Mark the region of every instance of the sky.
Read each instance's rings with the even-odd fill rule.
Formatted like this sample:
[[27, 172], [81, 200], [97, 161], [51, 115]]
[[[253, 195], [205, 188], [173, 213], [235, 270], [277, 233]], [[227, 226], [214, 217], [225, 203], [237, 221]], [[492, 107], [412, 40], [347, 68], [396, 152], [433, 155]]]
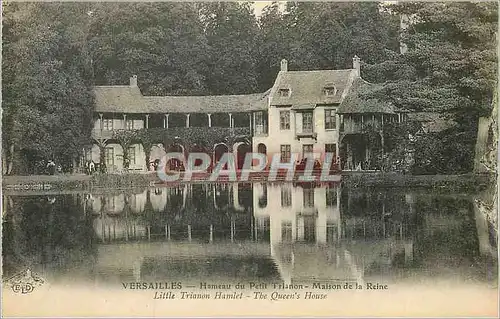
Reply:
[[[260, 17], [261, 13], [265, 6], [272, 4], [273, 1], [255, 1], [253, 5], [254, 9], [254, 12], [257, 17]], [[280, 3], [280, 5], [283, 5], [287, 2], [285, 1], [279, 1]]]

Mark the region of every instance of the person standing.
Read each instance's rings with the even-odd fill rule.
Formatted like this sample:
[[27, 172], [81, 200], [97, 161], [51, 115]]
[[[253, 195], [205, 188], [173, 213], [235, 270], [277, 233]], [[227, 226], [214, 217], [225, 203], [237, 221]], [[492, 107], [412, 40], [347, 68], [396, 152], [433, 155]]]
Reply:
[[89, 174], [90, 175], [92, 175], [95, 170], [95, 164], [92, 159], [88, 165], [90, 167], [88, 168]]
[[56, 166], [56, 165], [52, 159], [48, 161], [47, 166], [48, 171], [50, 175], [54, 175], [55, 174]]

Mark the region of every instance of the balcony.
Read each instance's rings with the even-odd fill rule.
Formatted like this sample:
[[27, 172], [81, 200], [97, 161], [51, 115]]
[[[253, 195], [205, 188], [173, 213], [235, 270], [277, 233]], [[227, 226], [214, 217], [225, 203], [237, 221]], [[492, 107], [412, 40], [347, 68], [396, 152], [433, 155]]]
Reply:
[[314, 206], [312, 207], [303, 207], [300, 211], [296, 212], [296, 214], [298, 217], [305, 216], [313, 216], [317, 217], [318, 215], [318, 208]]
[[340, 124], [340, 132], [346, 134], [361, 134], [366, 132], [375, 131], [380, 131], [382, 128], [380, 121], [374, 121], [370, 120], [362, 122], [360, 121], [349, 119]]
[[173, 127], [171, 128], [154, 128], [134, 130], [92, 130], [92, 137], [95, 139], [118, 139], [118, 135], [125, 133], [136, 134], [138, 140], [146, 138], [150, 141], [160, 143], [169, 143], [175, 139], [179, 139], [186, 143], [198, 143], [201, 141], [205, 141], [212, 143], [231, 141], [238, 139], [244, 139], [250, 137], [250, 127], [236, 127], [232, 128], [222, 127]]
[[306, 138], [311, 138], [315, 139], [317, 138], [317, 134], [312, 128], [310, 129], [303, 129], [299, 131], [296, 132], [296, 135], [297, 139]]

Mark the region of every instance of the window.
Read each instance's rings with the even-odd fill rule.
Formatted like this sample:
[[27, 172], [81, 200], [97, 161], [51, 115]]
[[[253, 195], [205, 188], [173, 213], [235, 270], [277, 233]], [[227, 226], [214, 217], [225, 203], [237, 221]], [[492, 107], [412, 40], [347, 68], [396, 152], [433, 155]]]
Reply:
[[280, 129], [283, 130], [289, 130], [290, 128], [290, 111], [280, 111]]
[[337, 202], [337, 191], [336, 187], [327, 187], [326, 190], [326, 206], [328, 207], [332, 207], [336, 206]]
[[290, 221], [282, 221], [281, 225], [282, 237], [282, 242], [292, 242], [292, 222]]
[[329, 86], [324, 88], [324, 94], [327, 96], [334, 96], [336, 94], [336, 90], [335, 87], [331, 86]]
[[105, 150], [105, 163], [107, 167], [110, 167], [114, 165], [114, 148], [110, 147], [106, 147]]
[[128, 156], [129, 162], [131, 165], [135, 165], [136, 163], [136, 154], [135, 147], [133, 146], [128, 148]]
[[302, 116], [302, 131], [306, 133], [312, 132], [313, 130], [313, 113], [311, 112], [304, 112]]
[[103, 122], [103, 130], [113, 130], [113, 119], [104, 119], [102, 120]]
[[303, 206], [306, 207], [314, 207], [314, 188], [304, 188], [303, 191]]
[[335, 242], [337, 239], [337, 227], [333, 222], [329, 221], [327, 221], [326, 231], [327, 229], [326, 236], [326, 241], [329, 243]]
[[333, 162], [336, 162], [337, 160], [336, 148], [336, 144], [325, 144], [325, 153], [332, 153], [333, 155]]
[[263, 116], [263, 112], [257, 112], [254, 114], [255, 118], [255, 134], [262, 134], [264, 133]]
[[258, 202], [259, 208], [263, 208], [267, 207], [268, 200], [267, 197], [267, 184], [261, 184], [262, 186], [262, 195], [258, 198]]
[[336, 129], [336, 110], [334, 109], [326, 109], [325, 112], [325, 129]]
[[290, 95], [290, 89], [279, 89], [279, 91], [278, 92], [280, 97], [289, 97]]
[[291, 156], [291, 146], [289, 145], [282, 145], [280, 146], [281, 158], [281, 162], [283, 163], [290, 162]]
[[133, 130], [134, 128], [134, 120], [126, 120], [126, 129], [129, 130]]
[[281, 189], [281, 207], [290, 207], [291, 205], [291, 189], [283, 185]]
[[312, 156], [313, 150], [313, 144], [307, 144], [303, 145], [303, 156], [304, 158], [310, 156]]

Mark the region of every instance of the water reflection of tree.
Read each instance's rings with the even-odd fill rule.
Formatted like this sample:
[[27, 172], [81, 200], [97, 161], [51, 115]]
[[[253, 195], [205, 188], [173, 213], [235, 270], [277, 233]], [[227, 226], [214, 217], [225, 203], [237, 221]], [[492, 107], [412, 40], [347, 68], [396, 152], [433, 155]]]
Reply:
[[83, 203], [83, 194], [76, 195], [60, 195], [49, 198], [45, 196], [19, 197], [14, 198], [14, 204], [15, 210], [11, 212], [17, 215], [6, 223], [8, 232], [4, 238], [3, 244], [8, 253], [4, 255], [4, 261], [10, 270], [15, 271], [22, 267], [31, 267], [35, 269], [51, 269], [61, 271], [93, 260], [96, 255], [96, 242], [90, 214], [84, 216]]
[[347, 237], [365, 238], [369, 238], [373, 237], [378, 238], [397, 237], [412, 238], [414, 233], [411, 209], [410, 204], [406, 202], [405, 193], [383, 191], [377, 188], [366, 188], [362, 189], [356, 188], [354, 189], [344, 189], [341, 194], [340, 206], [343, 224]]
[[417, 197], [417, 214], [425, 217], [424, 220], [422, 230], [417, 233], [417, 257], [423, 261], [435, 260], [437, 259], [446, 260], [450, 266], [454, 263], [459, 263], [465, 260], [472, 261], [479, 256], [479, 245], [472, 204], [468, 199], [449, 196], [436, 196], [422, 195]]

